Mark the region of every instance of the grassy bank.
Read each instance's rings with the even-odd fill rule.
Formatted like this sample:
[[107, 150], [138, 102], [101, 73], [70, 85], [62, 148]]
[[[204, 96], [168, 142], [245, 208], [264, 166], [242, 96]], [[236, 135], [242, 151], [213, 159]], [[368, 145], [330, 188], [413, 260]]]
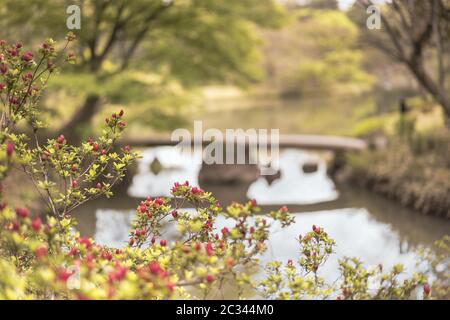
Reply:
[[422, 133], [415, 133], [411, 135], [396, 138], [391, 136], [386, 146], [377, 150], [370, 150], [358, 155], [348, 155], [347, 160], [347, 166], [341, 174], [346, 179], [355, 184], [364, 186], [376, 192], [398, 201], [402, 204], [426, 214], [435, 215], [450, 218], [450, 130], [441, 128], [432, 132]]

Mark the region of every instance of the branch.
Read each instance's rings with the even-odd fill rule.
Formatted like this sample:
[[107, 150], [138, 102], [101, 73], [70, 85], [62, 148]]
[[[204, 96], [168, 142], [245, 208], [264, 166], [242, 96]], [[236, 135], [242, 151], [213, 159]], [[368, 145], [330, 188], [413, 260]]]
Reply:
[[125, 70], [128, 66], [131, 58], [134, 54], [136, 50], [145, 37], [149, 30], [152, 25], [152, 22], [156, 20], [163, 12], [173, 5], [173, 1], [166, 5], [161, 5], [153, 12], [145, 18], [144, 22], [144, 26], [136, 35], [131, 44], [126, 51], [121, 66], [120, 71]]
[[99, 30], [103, 14], [105, 10], [111, 2], [103, 1], [100, 6], [95, 6], [95, 14], [94, 29], [92, 34], [92, 38], [87, 41], [87, 43], [91, 53], [91, 57], [94, 59], [97, 58], [96, 51], [99, 35]]

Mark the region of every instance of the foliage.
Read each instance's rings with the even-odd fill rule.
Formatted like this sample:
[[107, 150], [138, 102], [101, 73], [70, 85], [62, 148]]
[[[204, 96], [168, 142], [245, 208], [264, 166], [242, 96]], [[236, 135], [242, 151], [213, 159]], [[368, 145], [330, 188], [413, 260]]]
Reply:
[[[330, 285], [317, 275], [318, 269], [332, 252], [334, 243], [323, 229], [315, 226], [312, 231], [300, 238], [301, 255], [297, 266], [290, 260], [283, 272], [281, 262], [271, 262], [267, 266], [268, 277], [258, 282], [242, 271], [244, 266], [257, 263], [258, 256], [264, 252], [269, 235], [270, 219], [259, 216], [254, 219], [248, 219], [258, 211], [254, 200], [244, 204], [233, 204], [223, 210], [211, 194], [185, 183], [175, 185], [172, 190], [173, 202], [160, 198], [149, 198], [138, 206], [129, 241], [125, 248], [119, 249], [99, 245], [75, 232], [76, 220], [70, 217], [59, 220], [50, 216], [45, 224], [38, 218], [32, 218], [21, 209], [12, 210], [6, 207], [0, 213], [0, 224], [2, 230], [0, 241], [1, 266], [4, 276], [0, 281], [3, 298], [74, 299], [151, 299], [207, 297], [210, 290], [226, 281], [233, 281], [241, 290], [251, 285], [267, 298], [288, 299], [325, 299], [329, 298], [346, 299], [384, 299], [415, 298], [415, 289], [426, 283], [425, 275], [416, 274], [410, 279], [401, 282], [396, 279], [402, 271], [402, 266], [395, 266], [391, 272], [386, 274], [364, 269], [357, 259], [345, 259], [340, 262], [343, 281]], [[162, 220], [178, 225], [180, 239], [169, 243], [161, 235]], [[215, 219], [220, 214], [235, 222], [232, 228], [223, 228], [218, 235], [215, 229]], [[288, 225], [292, 220], [285, 207], [270, 214], [283, 225]], [[380, 288], [372, 294], [368, 286], [369, 278], [380, 277]], [[187, 205], [189, 201], [196, 207], [195, 213], [183, 211], [181, 205]], [[200, 296], [194, 296], [190, 287], [197, 287], [200, 291]], [[19, 274], [22, 280], [16, 283], [9, 281]]]
[[[260, 290], [261, 295], [278, 298], [339, 298], [337, 292], [345, 289], [344, 298], [414, 298], [414, 290], [423, 285], [426, 297], [431, 293], [423, 275], [415, 275], [401, 283], [396, 280], [402, 268], [397, 265], [392, 272], [382, 276], [381, 286], [375, 295], [371, 294], [365, 280], [375, 274], [365, 270], [357, 260], [345, 260], [341, 262], [341, 271], [344, 276], [338, 287], [324, 282], [317, 273], [333, 250], [334, 243], [323, 229], [313, 225], [313, 231], [300, 238], [299, 275], [293, 263], [289, 261], [285, 276], [281, 274], [279, 261], [268, 264], [268, 277], [258, 282], [244, 272], [246, 265], [258, 265], [258, 259], [266, 249], [271, 223], [279, 223], [283, 228], [294, 222], [286, 206], [272, 212], [267, 217], [257, 214], [259, 210], [254, 200], [242, 204], [234, 203], [224, 209], [211, 194], [186, 182], [175, 184], [171, 191], [172, 198], [147, 198], [137, 208], [128, 243], [124, 248], [112, 248], [96, 244], [92, 239], [83, 237], [76, 230], [76, 220], [69, 213], [77, 207], [98, 196], [112, 196], [111, 187], [123, 177], [127, 165], [138, 156], [126, 147], [120, 152], [115, 152], [113, 145], [125, 126], [122, 111], [107, 118], [103, 133], [97, 140], [91, 139], [78, 147], [70, 145], [63, 135], [40, 144], [35, 133], [44, 125], [39, 119], [39, 99], [42, 87], [54, 71], [56, 58], [61, 56], [51, 39], [42, 44], [39, 55], [23, 50], [21, 44], [1, 44], [1, 61], [0, 65], [3, 107], [1, 121], [2, 179], [14, 168], [24, 170], [38, 189], [49, 209], [45, 221], [22, 207], [13, 208], [2, 202], [0, 209], [0, 297], [6, 299], [155, 299], [208, 297], [208, 292], [228, 280], [238, 286], [240, 292], [247, 286]], [[29, 141], [27, 135], [14, 133], [19, 120], [26, 120], [33, 130], [34, 144]], [[163, 227], [174, 224], [180, 237], [169, 243], [163, 236]], [[216, 220], [219, 215], [232, 222], [232, 227], [216, 231]], [[71, 62], [75, 57], [69, 53], [64, 60]], [[75, 38], [69, 33], [67, 43]], [[286, 290], [284, 278], [289, 282]], [[196, 296], [192, 288], [201, 293]], [[183, 209], [190, 206], [195, 210]]]
[[[272, 0], [230, 0], [225, 3], [219, 0], [167, 1], [152, 0], [112, 1], [91, 0], [83, 2], [82, 28], [77, 34], [79, 41], [78, 53], [81, 63], [91, 71], [101, 71], [109, 62], [108, 72], [130, 68], [140, 70], [155, 71], [169, 68], [171, 74], [187, 83], [203, 82], [208, 79], [220, 81], [254, 79], [258, 72], [255, 68], [258, 40], [252, 27], [256, 25], [272, 28], [282, 24], [284, 16], [283, 8]], [[39, 30], [33, 30], [34, 37], [50, 33], [57, 40], [65, 34], [66, 12], [67, 5], [82, 4], [78, 1], [60, 1], [56, 2], [38, 1], [31, 5], [26, 1], [4, 1], [1, 19], [4, 27], [11, 27], [26, 24], [32, 26], [39, 26]], [[29, 30], [15, 30], [11, 36], [25, 36], [29, 34]]]
[[434, 247], [435, 250], [431, 250], [428, 248], [422, 250], [421, 254], [424, 260], [428, 262], [427, 264], [428, 270], [425, 271], [432, 273], [437, 279], [434, 281], [433, 288], [433, 295], [441, 299], [449, 299], [450, 297], [450, 236], [445, 236], [444, 238], [435, 242]]
[[346, 173], [351, 181], [365, 185], [377, 192], [398, 200], [403, 204], [426, 214], [449, 217], [450, 200], [448, 196], [450, 189], [450, 160], [449, 156], [450, 144], [448, 129], [437, 129], [433, 132], [416, 132], [410, 127], [414, 124], [406, 118], [399, 121], [398, 126], [399, 134], [389, 135], [388, 145], [375, 150], [369, 150], [359, 154], [347, 155], [349, 166]]
[[[41, 37], [49, 35], [60, 40], [66, 31], [66, 10], [69, 5], [80, 5], [82, 9], [81, 30], [74, 30], [79, 40], [76, 48], [79, 64], [75, 67], [70, 68], [79, 79], [74, 81], [79, 83], [76, 101], [83, 97], [98, 102], [129, 104], [132, 108], [133, 119], [141, 125], [151, 125], [156, 128], [172, 128], [181, 122], [179, 117], [173, 115], [182, 107], [186, 108], [191, 105], [191, 97], [185, 93], [176, 97], [167, 95], [165, 86], [174, 83], [190, 88], [209, 83], [236, 83], [241, 85], [261, 79], [259, 46], [260, 40], [254, 27], [275, 28], [282, 24], [285, 16], [282, 6], [273, 0], [201, 0], [179, 1], [143, 0], [35, 1], [31, 4], [23, 0], [3, 0], [0, 15], [0, 26], [9, 38], [21, 37], [31, 44]], [[63, 117], [64, 125], [56, 130], [71, 134], [78, 140], [85, 135], [79, 127], [75, 131], [68, 126], [84, 127], [99, 113], [95, 105], [83, 105], [82, 101], [72, 108], [69, 121]], [[159, 75], [167, 82], [162, 85], [142, 85], [141, 81], [128, 81], [115, 75], [128, 71]], [[156, 122], [147, 116], [150, 110], [161, 115]], [[75, 90], [62, 79], [63, 89], [70, 92]], [[133, 82], [137, 85], [129, 88]], [[83, 83], [86, 78], [89, 82]], [[118, 87], [123, 89], [112, 90]]]
[[[48, 139], [44, 144], [39, 141], [37, 131], [45, 125], [39, 119], [39, 112], [38, 105], [42, 89], [55, 70], [58, 53], [53, 40], [49, 39], [41, 45], [39, 55], [35, 55], [30, 51], [23, 50], [21, 44], [8, 45], [4, 41], [1, 46], [2, 68], [1, 97], [3, 108], [0, 126], [0, 138], [5, 150], [0, 168], [0, 172], [5, 175], [7, 171], [14, 167], [24, 172], [28, 175], [54, 216], [62, 217], [87, 201], [102, 195], [110, 196], [112, 187], [124, 177], [125, 169], [137, 156], [127, 148], [119, 152], [113, 151], [113, 145], [127, 124], [122, 120], [123, 110], [107, 119], [101, 136], [96, 141], [92, 138], [78, 147], [70, 145], [62, 134], [54, 139]], [[16, 134], [14, 130], [18, 122], [25, 119], [33, 129], [32, 142], [26, 134]], [[70, 52], [64, 60], [71, 62], [76, 58]], [[74, 34], [68, 34], [66, 45], [74, 39]]]
[[286, 299], [325, 299], [334, 298], [339, 300], [384, 299], [409, 299], [415, 297], [417, 287], [426, 283], [426, 277], [422, 274], [416, 273], [409, 279], [399, 282], [398, 277], [403, 271], [403, 265], [395, 265], [390, 272], [384, 274], [381, 265], [367, 270], [359, 259], [346, 257], [339, 261], [340, 280], [330, 284], [318, 275], [319, 267], [324, 264], [333, 250], [335, 243], [321, 227], [312, 226], [314, 230], [299, 238], [301, 258], [295, 264], [291, 259], [283, 269], [281, 262], [270, 262], [266, 269], [269, 276], [259, 284], [264, 290], [265, 296], [269, 298]]
[[[180, 211], [178, 205], [173, 207], [165, 198], [148, 199], [138, 207], [128, 246], [123, 249], [118, 249], [101, 246], [73, 231], [77, 221], [69, 216], [59, 220], [50, 216], [45, 224], [38, 218], [30, 218], [24, 209], [2, 209], [0, 224], [2, 228], [1, 239], [1, 256], [8, 261], [1, 265], [6, 268], [11, 262], [15, 268], [26, 280], [28, 297], [37, 298], [88, 298], [93, 299], [118, 298], [135, 298], [144, 299], [178, 297], [187, 297], [188, 293], [184, 288], [188, 286], [197, 286], [206, 292], [213, 284], [217, 284], [224, 275], [231, 274], [236, 278], [243, 276], [233, 271], [233, 266], [252, 262], [258, 254], [265, 250], [269, 224], [261, 217], [250, 223], [247, 219], [256, 209], [254, 202], [231, 206], [222, 213], [236, 221], [235, 227], [229, 230], [223, 228], [221, 237], [214, 233], [214, 220], [222, 209], [211, 195], [198, 188], [184, 184], [175, 186], [172, 192], [176, 204], [191, 201], [198, 206], [194, 216]], [[161, 220], [169, 216], [172, 222], [177, 223], [182, 240], [170, 244], [164, 239], [160, 239]], [[5, 291], [5, 296], [11, 298], [25, 298], [23, 291], [13, 290], [15, 284], [5, 280], [6, 286], [15, 292]], [[288, 221], [287, 211], [275, 213], [281, 221]]]
[[[141, 71], [129, 71], [110, 76], [106, 79], [98, 79], [94, 74], [69, 72], [56, 75], [53, 79], [48, 88], [51, 94], [47, 95], [43, 102], [48, 111], [47, 115], [49, 119], [60, 119], [66, 122], [83, 102], [87, 95], [94, 94], [102, 97], [106, 102], [93, 120], [94, 125], [91, 129], [92, 133], [100, 133], [98, 125], [108, 116], [117, 109], [117, 105], [124, 105], [123, 109], [127, 114], [128, 123], [134, 124], [127, 130], [132, 130], [139, 126], [156, 130], [164, 131], [186, 126], [188, 113], [199, 104], [198, 94], [195, 89], [187, 90], [177, 80], [171, 80], [159, 75]], [[53, 121], [49, 123], [52, 130], [57, 130], [60, 124]], [[148, 118], [149, 111], [153, 116]], [[137, 132], [142, 135], [142, 130]], [[66, 83], [71, 83], [70, 87]]]
[[442, 108], [447, 120], [450, 116], [450, 99], [448, 95], [448, 52], [450, 41], [448, 35], [450, 28], [449, 2], [444, 0], [416, 1], [411, 2], [395, 0], [384, 3], [378, 7], [380, 14], [380, 22], [382, 26], [379, 32], [373, 32], [366, 27], [367, 15], [364, 14], [367, 8], [374, 5], [375, 1], [367, 0], [357, 0], [349, 16], [359, 25], [361, 32], [361, 41], [368, 46], [376, 48], [390, 58], [406, 67], [412, 76], [423, 89], [427, 91]]
[[268, 31], [263, 32], [268, 43], [265, 49], [265, 53], [268, 76], [274, 79], [267, 79], [278, 85], [280, 90], [286, 94], [311, 93], [321, 92], [346, 93], [358, 93], [370, 89], [374, 81], [372, 77], [363, 70], [364, 55], [357, 47], [357, 43], [359, 31], [354, 23], [347, 17], [345, 13], [337, 10], [297, 9], [291, 15], [291, 21], [282, 30]]

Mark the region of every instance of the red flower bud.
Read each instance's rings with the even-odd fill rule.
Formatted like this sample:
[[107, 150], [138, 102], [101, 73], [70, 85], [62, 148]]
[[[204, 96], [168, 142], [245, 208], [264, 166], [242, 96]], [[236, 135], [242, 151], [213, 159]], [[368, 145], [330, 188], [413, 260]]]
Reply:
[[71, 277], [73, 273], [64, 269], [63, 269], [59, 271], [57, 275], [57, 279], [63, 282], [67, 282], [67, 280]]
[[40, 218], [38, 217], [34, 218], [31, 224], [32, 229], [37, 232], [41, 229], [42, 222]]
[[112, 259], [112, 255], [111, 253], [107, 251], [103, 251], [101, 256], [103, 259], [111, 261]]
[[16, 213], [19, 217], [24, 218], [28, 217], [29, 213], [28, 209], [24, 208], [16, 208]]
[[224, 236], [225, 236], [229, 233], [229, 229], [226, 227], [224, 227], [221, 231], [223, 235]]
[[19, 103], [19, 99], [17, 97], [13, 96], [9, 99], [10, 104], [14, 105], [18, 105]]
[[43, 246], [39, 246], [41, 247], [36, 248], [34, 252], [37, 258], [40, 259], [43, 257], [45, 257], [47, 255], [48, 251], [47, 247]]
[[429, 284], [427, 283], [425, 284], [424, 284], [423, 288], [424, 294], [425, 296], [429, 296], [431, 292], [431, 288]]
[[90, 239], [88, 238], [83, 237], [79, 237], [78, 239], [78, 243], [83, 245], [88, 249], [90, 249], [92, 247], [92, 243]]
[[192, 187], [191, 192], [192, 194], [197, 195], [203, 194], [205, 192], [200, 188], [196, 187]]
[[6, 148], [6, 153], [8, 157], [11, 157], [14, 151], [14, 144], [12, 143], [7, 143]]
[[146, 234], [146, 230], [142, 229], [140, 230], [136, 230], [135, 232], [136, 236], [145, 236]]
[[22, 80], [25, 82], [27, 82], [33, 78], [33, 74], [30, 72], [27, 73], [22, 76]]
[[78, 250], [77, 249], [73, 247], [74, 248], [71, 248], [69, 252], [69, 256], [74, 257], [78, 252]]
[[206, 279], [208, 283], [212, 283], [214, 280], [214, 276], [209, 274], [210, 275], [207, 275]]
[[75, 164], [74, 163], [71, 167], [71, 171], [74, 172], [76, 172], [78, 170], [78, 166]]
[[160, 240], [160, 245], [164, 247], [165, 246], [167, 245], [167, 241], [163, 239], [164, 240]]
[[73, 189], [74, 188], [77, 188], [78, 186], [78, 184], [76, 180], [73, 180], [71, 185]]
[[93, 151], [96, 152], [99, 150], [99, 144], [97, 143], [93, 143], [92, 148]]
[[315, 233], [319, 235], [321, 232], [320, 228], [315, 226], [314, 224], [312, 228], [312, 229]]
[[175, 218], [175, 220], [178, 216], [178, 214], [176, 210], [173, 210], [172, 213], [173, 218]]
[[64, 135], [60, 135], [57, 139], [57, 142], [60, 144], [64, 143], [65, 139]]
[[22, 56], [22, 60], [26, 62], [28, 62], [32, 60], [33, 58], [33, 53], [29, 51], [25, 52]]
[[214, 252], [211, 242], [208, 242], [205, 248], [206, 252], [208, 256], [212, 256]]
[[161, 265], [160, 267], [159, 263], [154, 261], [149, 264], [149, 269], [151, 273], [155, 274], [159, 274], [162, 270]]
[[165, 203], [164, 199], [160, 198], [158, 198], [154, 200], [155, 207], [156, 206], [164, 205]]

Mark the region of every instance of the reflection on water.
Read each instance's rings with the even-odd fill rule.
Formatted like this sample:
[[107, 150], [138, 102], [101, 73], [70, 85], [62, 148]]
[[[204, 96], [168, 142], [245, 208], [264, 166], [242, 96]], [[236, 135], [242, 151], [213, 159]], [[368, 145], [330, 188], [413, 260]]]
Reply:
[[331, 281], [336, 279], [338, 275], [338, 258], [355, 256], [361, 259], [367, 265], [376, 265], [381, 263], [386, 267], [390, 267], [397, 263], [403, 263], [408, 273], [416, 271], [416, 255], [413, 251], [403, 252], [399, 249], [401, 242], [399, 235], [388, 225], [374, 220], [365, 208], [346, 208], [341, 209], [322, 211], [311, 213], [297, 214], [295, 224], [285, 229], [280, 229], [273, 233], [268, 252], [262, 259], [267, 262], [274, 259], [285, 261], [298, 257], [298, 243], [292, 239], [298, 238], [298, 234], [310, 231], [313, 224], [323, 227], [336, 242], [335, 254], [331, 256], [328, 262], [322, 267], [321, 275]]
[[134, 210], [124, 210], [120, 211], [112, 209], [103, 209], [99, 208], [96, 212], [96, 219], [95, 234], [94, 238], [96, 242], [105, 245], [112, 247], [119, 248], [123, 247], [127, 240], [134, 215]]
[[[321, 275], [331, 281], [338, 277], [337, 260], [345, 256], [357, 256], [368, 265], [377, 265], [381, 263], [387, 268], [392, 266], [396, 263], [403, 263], [408, 274], [416, 270], [417, 257], [414, 251], [402, 250], [402, 242], [398, 233], [388, 225], [374, 220], [366, 209], [360, 208], [347, 208], [309, 213], [295, 213], [295, 223], [286, 228], [282, 228], [278, 223], [273, 223], [270, 230], [271, 236], [267, 251], [261, 258], [262, 264], [275, 260], [287, 262], [288, 259], [294, 259], [299, 257], [298, 235], [310, 231], [313, 224], [324, 227], [337, 244], [335, 253], [322, 268]], [[128, 234], [134, 211], [120, 211], [111, 209], [105, 210], [99, 209], [96, 214], [97, 222], [95, 237], [96, 242], [115, 247], [123, 247], [128, 239]], [[163, 232], [162, 238], [171, 240], [175, 240], [178, 235], [173, 224], [167, 225]], [[220, 231], [224, 226], [232, 227], [233, 221], [219, 217], [215, 228]]]
[[[142, 158], [138, 164], [138, 172], [133, 178], [131, 186], [128, 190], [128, 194], [132, 197], [140, 198], [144, 198], [149, 195], [170, 196], [170, 189], [174, 183], [187, 180], [194, 185], [198, 185], [198, 174], [201, 168], [201, 155], [184, 153], [178, 148], [168, 146], [148, 149], [142, 152]], [[151, 164], [156, 158], [161, 164], [163, 170], [157, 173], [151, 172]]]
[[[261, 177], [248, 187], [247, 198], [256, 199], [260, 205], [310, 204], [338, 199], [338, 194], [333, 182], [326, 174], [326, 165], [323, 159], [313, 154], [300, 150], [289, 149], [280, 151], [279, 167], [281, 176], [269, 185], [265, 177]], [[138, 198], [144, 198], [149, 195], [156, 196], [170, 196], [170, 190], [175, 182], [189, 181], [193, 185], [198, 185], [198, 177], [201, 166], [201, 155], [184, 153], [180, 149], [172, 147], [156, 147], [142, 151], [142, 159], [139, 161], [137, 171], [128, 190], [128, 196]], [[304, 173], [302, 169], [303, 163], [318, 163], [318, 170], [313, 173]], [[151, 165], [155, 158], [161, 164], [162, 170], [156, 173], [152, 172]]]
[[[281, 204], [289, 204], [290, 211], [295, 213], [296, 223], [281, 231], [280, 227], [275, 224], [272, 228], [270, 243], [262, 261], [294, 259], [298, 257], [298, 245], [296, 239], [299, 234], [310, 230], [313, 224], [324, 227], [337, 244], [336, 253], [322, 269], [322, 274], [325, 278], [332, 279], [336, 277], [336, 260], [345, 256], [358, 256], [368, 265], [375, 265], [381, 263], [387, 267], [397, 263], [404, 263], [408, 274], [415, 270], [416, 249], [421, 246], [429, 246], [435, 241], [450, 232], [450, 221], [418, 214], [368, 192], [335, 185], [326, 175], [325, 163], [314, 155], [303, 151], [286, 149], [280, 153], [281, 177], [269, 186], [265, 179], [259, 179], [248, 186], [200, 185], [204, 189], [214, 191], [217, 199], [226, 205], [230, 199], [243, 200], [235, 197], [237, 193], [256, 199], [264, 212], [277, 208]], [[97, 242], [118, 247], [123, 246], [127, 239], [130, 225], [136, 207], [141, 199], [149, 195], [156, 196], [168, 195], [168, 191], [174, 182], [188, 180], [196, 184], [200, 168], [192, 159], [170, 147], [145, 149], [136, 174], [132, 180], [127, 192], [117, 193], [113, 199], [103, 199], [89, 203], [82, 211], [77, 212], [80, 233], [94, 237]], [[302, 164], [306, 161], [316, 161], [319, 169], [313, 173], [302, 173]], [[156, 155], [164, 169], [156, 175], [150, 171], [150, 166]], [[176, 231], [172, 228], [166, 228], [164, 238], [175, 239]], [[218, 229], [230, 222], [219, 218]]]
[[[274, 181], [270, 185], [264, 177], [260, 177], [258, 180], [251, 184], [247, 193], [248, 198], [255, 199], [261, 205], [309, 204], [334, 200], [338, 198], [338, 193], [335, 188], [333, 181], [326, 175], [326, 163], [319, 157], [301, 150], [288, 149], [280, 152], [280, 158], [279, 163], [281, 175], [280, 179]], [[308, 162], [313, 162], [318, 164], [318, 170], [313, 173], [304, 173], [302, 169], [302, 165]]]

